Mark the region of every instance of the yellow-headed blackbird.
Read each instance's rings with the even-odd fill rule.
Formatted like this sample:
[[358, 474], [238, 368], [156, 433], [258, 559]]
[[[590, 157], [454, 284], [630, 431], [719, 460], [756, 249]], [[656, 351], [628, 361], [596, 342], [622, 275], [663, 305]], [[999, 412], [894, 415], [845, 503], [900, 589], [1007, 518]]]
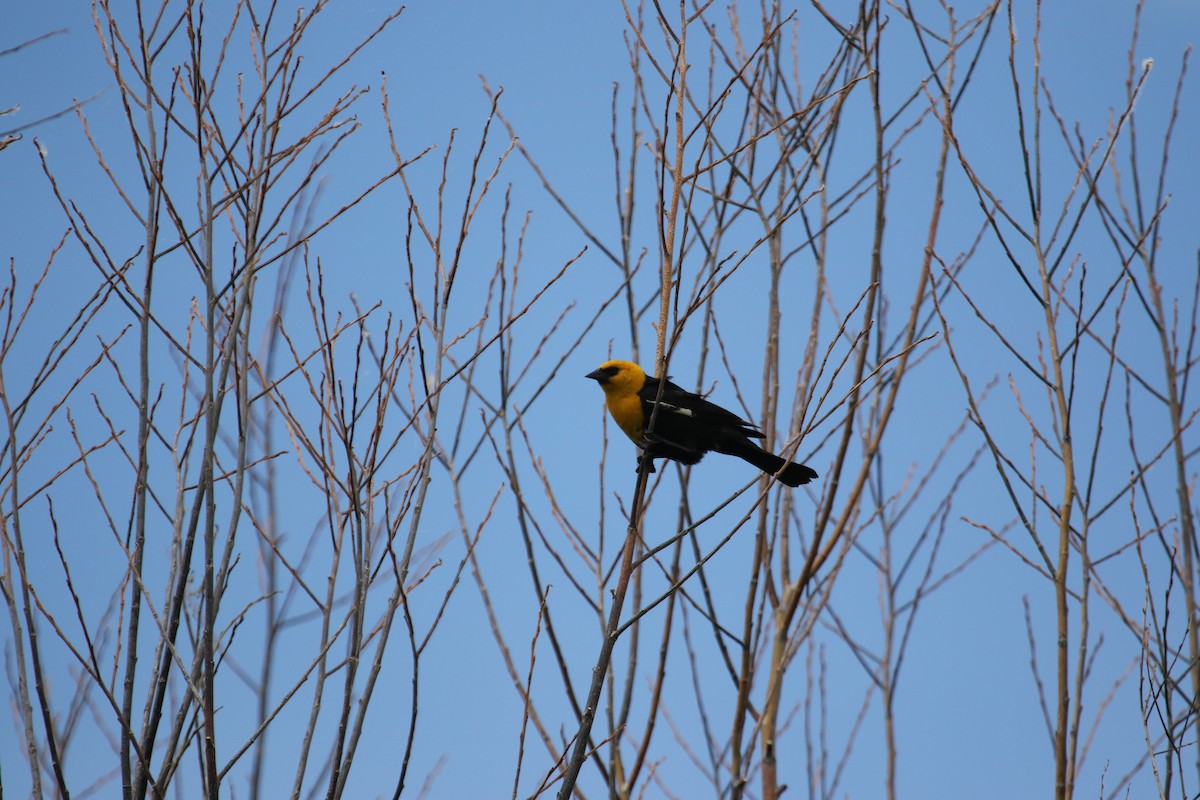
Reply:
[[[649, 376], [636, 363], [611, 359], [586, 376], [597, 381], [605, 394], [607, 408], [616, 423], [632, 441], [644, 450], [644, 457], [671, 459], [688, 465], [698, 463], [707, 452], [714, 451], [739, 457], [766, 473], [777, 474], [782, 483], [794, 487], [807, 483], [819, 476], [811, 467], [789, 462], [760, 448], [752, 439], [761, 439], [765, 436], [752, 425], [733, 413], [681, 388], [669, 381]], [[659, 390], [660, 383], [664, 384], [652, 433], [648, 440], [645, 434]]]

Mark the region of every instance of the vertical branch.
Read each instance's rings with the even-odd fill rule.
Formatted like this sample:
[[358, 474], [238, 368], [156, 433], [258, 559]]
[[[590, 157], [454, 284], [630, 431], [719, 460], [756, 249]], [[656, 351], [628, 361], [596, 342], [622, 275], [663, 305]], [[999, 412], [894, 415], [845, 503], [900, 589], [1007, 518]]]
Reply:
[[[655, 328], [657, 335], [655, 365], [655, 374], [663, 376], [667, 375], [666, 352], [666, 341], [670, 299], [675, 278], [677, 246], [676, 233], [686, 169], [684, 160], [685, 136], [685, 104], [688, 92], [687, 79], [688, 67], [686, 46], [688, 26], [685, 4], [680, 2], [680, 22], [676, 41], [673, 79], [667, 105], [673, 104], [673, 117], [674, 149], [668, 169], [670, 180], [670, 194], [662, 221], [662, 252], [661, 283], [659, 293], [659, 315]], [[668, 30], [672, 30], [664, 14], [659, 21]]]
[[[216, 505], [213, 464], [220, 421], [217, 382], [217, 337], [225, 322], [218, 307], [214, 255], [214, 208], [211, 177], [209, 173], [210, 141], [206, 135], [198, 135], [195, 140], [199, 190], [198, 205], [201, 215], [199, 231], [199, 265], [204, 287], [205, 331], [203, 371], [202, 411], [205, 422], [203, 447], [200, 466], [199, 493], [204, 497], [202, 590], [202, 610], [199, 659], [202, 665], [201, 736], [205, 793], [212, 800], [218, 800], [220, 793], [217, 772], [216, 752], [217, 742], [215, 689], [216, 665], [214, 642], [216, 611], [215, 563], [216, 559]], [[208, 107], [208, 96], [203, 80], [203, 12], [197, 7], [188, 8], [186, 23], [191, 55], [189, 77], [196, 132], [206, 131], [205, 118]], [[236, 326], [231, 325], [225, 335], [236, 337]]]

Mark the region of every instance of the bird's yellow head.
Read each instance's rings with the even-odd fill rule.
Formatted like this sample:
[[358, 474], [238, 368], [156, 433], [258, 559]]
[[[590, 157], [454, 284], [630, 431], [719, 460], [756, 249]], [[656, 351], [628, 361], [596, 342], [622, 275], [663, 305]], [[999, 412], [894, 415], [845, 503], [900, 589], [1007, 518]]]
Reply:
[[598, 368], [586, 376], [597, 381], [607, 396], [617, 396], [622, 397], [634, 395], [642, 389], [646, 380], [646, 374], [640, 366], [632, 362], [620, 360], [611, 360], [604, 363]]
[[645, 418], [639, 393], [646, 384], [646, 375], [642, 368], [635, 363], [619, 360], [610, 360], [586, 376], [597, 381], [604, 392], [607, 408], [616, 423], [629, 438], [640, 446], [645, 424]]

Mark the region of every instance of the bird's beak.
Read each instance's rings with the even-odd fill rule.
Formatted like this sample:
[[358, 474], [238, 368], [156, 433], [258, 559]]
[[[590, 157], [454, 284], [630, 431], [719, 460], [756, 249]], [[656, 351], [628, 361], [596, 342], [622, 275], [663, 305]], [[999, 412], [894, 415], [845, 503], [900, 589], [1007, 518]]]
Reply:
[[595, 380], [599, 383], [603, 384], [609, 378], [602, 370], [598, 369], [587, 374], [585, 377], [591, 379]]

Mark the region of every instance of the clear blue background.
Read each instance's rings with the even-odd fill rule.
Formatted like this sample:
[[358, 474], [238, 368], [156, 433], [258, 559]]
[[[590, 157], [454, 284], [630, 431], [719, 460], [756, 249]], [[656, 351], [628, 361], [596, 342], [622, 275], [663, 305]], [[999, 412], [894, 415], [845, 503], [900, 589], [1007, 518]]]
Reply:
[[[433, 186], [450, 128], [459, 129], [451, 181], [463, 181], [489, 106], [478, 76], [503, 89], [502, 110], [559, 191], [606, 242], [616, 241], [610, 135], [612, 86], [620, 83], [624, 108], [630, 80], [619, 4], [577, 2], [416, 2], [329, 87], [336, 94], [352, 82], [373, 90], [355, 108], [364, 128], [328, 169], [322, 209], [326, 214], [390, 167], [377, 92], [385, 72], [398, 139], [409, 155], [439, 145], [414, 174]], [[1051, 795], [1054, 763], [1031, 677], [1022, 602], [1027, 596], [1037, 618], [1039, 665], [1047, 682], [1053, 662], [1052, 587], [1011, 555], [994, 548], [921, 606], [899, 695], [900, 796], [1007, 798]], [[502, 667], [476, 589], [468, 581], [458, 588], [427, 656], [412, 788], [433, 771], [431, 797], [492, 797], [510, 794], [522, 705]], [[121, 109], [85, 4], [5, 3], [0, 49], [62, 27], [67, 32], [0, 59], [0, 107], [21, 106], [0, 120], [0, 130], [24, 125], [84, 99], [90, 129], [121, 175], [130, 170]], [[34, 136], [64, 191], [131, 253], [138, 235], [114, 197], [73, 114], [33, 128], [0, 156], [0, 243], [25, 288], [67, 228], [35, 153]], [[1132, 10], [1127, 3], [1050, 3], [1043, 24], [1043, 71], [1059, 110], [1089, 141], [1103, 135], [1123, 97]], [[581, 376], [613, 352], [628, 353], [628, 326], [614, 307], [539, 400], [532, 436], [560, 503], [583, 532], [599, 524], [595, 467], [602, 427], [598, 394]], [[333, 306], [382, 303], [404, 316], [403, 195], [394, 181], [316, 241]], [[1107, 618], [1106, 641], [1083, 713], [1086, 727], [1114, 680], [1126, 676], [1079, 771], [1079, 797], [1098, 797], [1144, 753], [1131, 635]], [[1022, 199], [1012, 128], [1012, 96], [998, 33], [958, 114], [959, 131], [982, 177], [1014, 204]], [[941, 349], [915, 375], [928, 389], [902, 399], [885, 464], [893, 491], [914, 464], [925, 468], [966, 411], [961, 389]], [[1151, 147], [1165, 123], [1183, 51], [1199, 29], [1200, 14], [1191, 2], [1150, 2], [1135, 56], [1156, 61], [1139, 106], [1139, 143]], [[537, 610], [508, 497], [482, 539], [478, 554], [520, 670], [525, 668]], [[515, 155], [500, 180], [513, 185], [513, 220], [532, 210], [521, 279], [530, 293], [587, 244]], [[931, 185], [929, 144], [895, 167], [886, 246], [893, 303], [904, 302], [921, 257]], [[1171, 165], [1177, 193], [1168, 212], [1170, 290], [1187, 301], [1196, 270], [1197, 166], [1196, 88], [1187, 85]], [[372, 725], [359, 750], [351, 783], [360, 797], [389, 795], [407, 716], [407, 666], [396, 648]], [[620, 281], [615, 269], [593, 247], [517, 334], [527, 353], [568, 303], [578, 302], [557, 342], [564, 347]], [[987, 463], [967, 482], [938, 563], [946, 569], [977, 549], [986, 537], [959, 517], [1001, 527], [1012, 514]], [[1040, 321], [1002, 259], [990, 252], [964, 278], [1027, 348]], [[391, 10], [378, 2], [332, 5], [306, 45], [307, 69], [318, 75]], [[826, 663], [829, 736], [840, 743], [854, 725], [867, 681], [845, 646], [819, 628]], [[851, 553], [830, 605], [862, 642], [878, 645], [879, 585], [870, 563]], [[745, 354], [743, 391], [756, 392], [763, 320], [758, 306], [735, 318], [738, 297], [758, 298], [762, 276], [748, 269], [730, 284], [725, 327], [733, 352]], [[596, 625], [561, 576], [545, 569], [577, 685], [585, 685], [598, 643]], [[55, 304], [38, 307], [35, 330], [55, 331], [94, 288], [98, 276], [70, 242], [48, 279]], [[1012, 363], [957, 302], [962, 338], [972, 349], [978, 385], [999, 374], [997, 413], [1021, 443], [1026, 437], [1005, 386]], [[839, 796], [881, 797], [882, 744], [876, 695], [839, 786]], [[112, 540], [90, 534], [96, 509], [82, 496], [58, 495], [55, 508], [74, 552], [111, 566]], [[959, 173], [952, 169], [940, 249], [950, 256], [969, 247], [981, 223]], [[840, 311], [856, 298], [869, 254], [868, 214], [835, 232], [836, 260], [847, 265]], [[739, 538], [712, 563], [718, 606], [740, 614], [749, 535]], [[686, 797], [708, 793], [664, 724], [656, 733], [664, 783]], [[558, 672], [543, 641], [535, 675], [546, 718], [570, 736], [575, 729], [567, 707], [556, 708]], [[681, 647], [668, 670], [667, 708], [684, 731], [696, 725]], [[693, 473], [694, 496], [722, 497], [750, 472], [708, 460]], [[1061, 196], [1074, 173], [1048, 116], [1044, 118], [1046, 184]], [[471, 480], [467, 514], [476, 522], [502, 482], [485, 450]], [[631, 450], [610, 426], [606, 490], [627, 494], [633, 479]], [[477, 299], [496, 259], [493, 221], [483, 225], [464, 292]], [[781, 772], [803, 798], [804, 737], [799, 716], [780, 748]], [[916, 52], [889, 52], [884, 91], [909, 92], [923, 68]], [[16, 724], [1, 736], [5, 782], [15, 798], [26, 792]], [[803, 336], [812, 295], [801, 274], [793, 277], [784, 331]], [[117, 765], [106, 743], [71, 753], [70, 770], [96, 777]], [[273, 734], [272, 768], [289, 789], [295, 748], [286, 727]], [[529, 792], [551, 763], [530, 736], [521, 792]], [[318, 522], [320, 500], [301, 495], [290, 510], [298, 537]], [[1142, 576], [1124, 559], [1109, 578], [1133, 608]], [[668, 535], [675, 516], [671, 496], [664, 494], [647, 528], [652, 541]], [[1129, 519], [1113, 514], [1097, 532], [1097, 544], [1129, 540]], [[723, 721], [733, 706], [733, 690], [721, 683], [708, 688], [711, 713]], [[641, 201], [636, 247], [654, 247], [655, 227], [650, 202]], [[841, 145], [871, 163], [870, 132], [848, 127]], [[424, 546], [455, 530], [454, 518], [427, 517]], [[56, 568], [43, 530], [34, 562], [50, 585]], [[61, 427], [47, 448], [42, 470], [71, 449]], [[948, 472], [964, 469], [977, 441], [969, 439], [947, 461]], [[108, 339], [132, 320], [116, 312], [96, 324]], [[448, 574], [463, 554], [456, 534], [440, 553]], [[610, 551], [621, 527], [611, 495], [605, 504]], [[1129, 474], [1128, 456], [1113, 448], [1113, 486]], [[1144, 768], [1129, 796], [1152, 797], [1155, 784]], [[784, 344], [785, 377], [803, 353], [795, 338]], [[1154, 357], [1153, 341], [1134, 324], [1128, 340]], [[1021, 7], [1017, 26], [1025, 55], [1033, 20]], [[161, 288], [185, 307], [195, 282]], [[88, 396], [76, 394], [71, 408], [95, 426]], [[494, 163], [507, 141], [497, 125], [485, 163]], [[789, 676], [792, 702], [805, 695], [799, 663]], [[22, 360], [9, 356], [5, 380], [20, 385]], [[33, 360], [45, 350], [34, 334], [21, 341]], [[237, 688], [230, 688], [222, 713], [237, 716]], [[643, 360], [649, 361], [654, 333], [640, 331]], [[833, 452], [819, 451], [811, 463], [824, 474]], [[66, 683], [72, 665], [59, 653], [57, 680]], [[584, 768], [589, 796], [602, 794], [593, 771]], [[732, 387], [720, 382], [715, 399], [732, 406]], [[1150, 431], [1165, 423], [1151, 411], [1138, 423]], [[806, 8], [800, 35], [820, 26]], [[527, 493], [540, 491], [530, 470], [523, 477]], [[5, 661], [13, 659], [11, 631], [5, 629]], [[692, 340], [677, 363], [694, 364]], [[435, 603], [417, 608], [427, 626]], [[906, 309], [892, 307], [892, 332]], [[500, 191], [486, 207], [495, 221]], [[244, 794], [235, 775], [228, 796]]]

